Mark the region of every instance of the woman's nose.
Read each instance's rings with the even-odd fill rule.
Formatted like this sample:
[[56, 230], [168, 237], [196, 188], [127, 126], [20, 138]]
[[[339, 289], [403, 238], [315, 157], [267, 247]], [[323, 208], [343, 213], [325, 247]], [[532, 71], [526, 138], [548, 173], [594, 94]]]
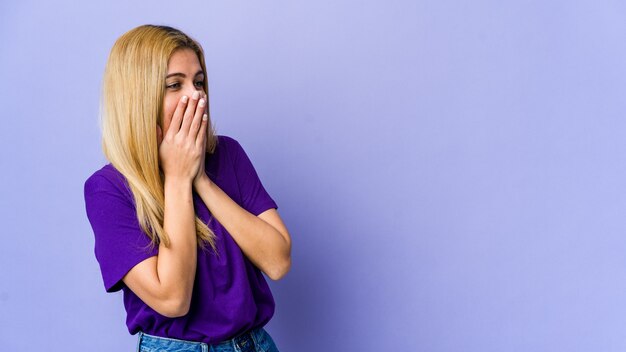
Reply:
[[201, 88], [197, 88], [193, 87], [195, 88], [191, 88], [184, 91], [183, 94], [186, 95], [191, 98], [196, 91], [199, 95], [199, 99], [202, 98], [206, 98], [206, 95], [203, 89]]

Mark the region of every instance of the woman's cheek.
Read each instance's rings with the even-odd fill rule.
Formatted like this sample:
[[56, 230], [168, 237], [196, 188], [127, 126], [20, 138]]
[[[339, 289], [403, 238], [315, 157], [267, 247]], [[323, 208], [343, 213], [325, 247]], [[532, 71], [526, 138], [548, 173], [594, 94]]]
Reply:
[[169, 100], [165, 102], [164, 112], [164, 116], [163, 123], [165, 127], [165, 129], [168, 129], [174, 113], [177, 103], [170, 100]]

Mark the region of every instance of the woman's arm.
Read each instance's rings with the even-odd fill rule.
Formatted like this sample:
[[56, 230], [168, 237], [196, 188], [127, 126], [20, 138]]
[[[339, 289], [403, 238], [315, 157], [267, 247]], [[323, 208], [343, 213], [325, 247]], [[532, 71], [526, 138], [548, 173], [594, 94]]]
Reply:
[[234, 201], [220, 188], [205, 175], [197, 180], [194, 186], [197, 192], [211, 213], [230, 234], [249, 260], [273, 280], [279, 280], [289, 271], [291, 264], [291, 240], [287, 230], [275, 209], [271, 209], [261, 214], [257, 217], [240, 206]]
[[144, 302], [160, 314], [172, 318], [186, 315], [189, 310], [196, 269], [197, 246], [195, 224], [195, 214], [192, 195], [192, 185], [191, 181], [184, 182], [165, 179], [165, 186], [164, 228], [170, 239], [170, 246], [166, 247], [161, 241], [159, 248], [159, 254], [143, 261], [132, 268], [123, 278], [124, 283]]

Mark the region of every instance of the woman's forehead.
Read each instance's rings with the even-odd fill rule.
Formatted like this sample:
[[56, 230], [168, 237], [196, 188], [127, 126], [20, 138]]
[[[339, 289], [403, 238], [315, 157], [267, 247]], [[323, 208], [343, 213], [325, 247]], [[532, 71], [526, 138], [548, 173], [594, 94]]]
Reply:
[[176, 50], [171, 56], [168, 62], [168, 73], [175, 73], [172, 71], [193, 71], [194, 75], [201, 67], [197, 55], [194, 50], [187, 48]]

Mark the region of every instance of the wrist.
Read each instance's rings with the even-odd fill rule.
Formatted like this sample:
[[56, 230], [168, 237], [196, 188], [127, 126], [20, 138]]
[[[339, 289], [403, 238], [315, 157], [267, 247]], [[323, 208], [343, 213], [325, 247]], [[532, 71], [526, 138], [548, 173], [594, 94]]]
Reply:
[[201, 173], [203, 174], [193, 179], [193, 187], [197, 190], [198, 190], [202, 188], [210, 186], [212, 182], [206, 173]]
[[173, 177], [168, 177], [166, 176], [164, 180], [164, 188], [166, 193], [169, 191], [180, 192], [184, 192], [191, 191], [192, 187], [192, 179]]
[[171, 185], [182, 185], [191, 184], [193, 179], [184, 177], [180, 177], [170, 176], [165, 175], [164, 178], [164, 184], [166, 185], [170, 184]]

